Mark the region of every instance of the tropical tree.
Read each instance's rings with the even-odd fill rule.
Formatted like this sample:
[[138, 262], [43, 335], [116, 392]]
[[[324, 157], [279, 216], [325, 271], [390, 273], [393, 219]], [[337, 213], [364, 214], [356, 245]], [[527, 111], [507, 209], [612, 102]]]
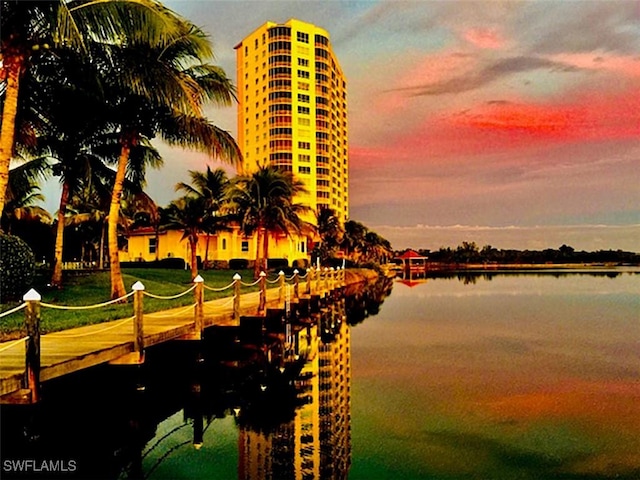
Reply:
[[373, 262], [380, 264], [385, 263], [393, 256], [393, 251], [389, 242], [374, 231], [367, 231], [364, 237], [364, 240], [360, 248], [363, 260]]
[[200, 233], [204, 231], [207, 221], [206, 200], [202, 197], [197, 197], [186, 195], [170, 203], [167, 209], [167, 227], [180, 229], [184, 231], [182, 239], [187, 239], [190, 247], [190, 257], [191, 279], [193, 280], [198, 274], [197, 249]]
[[343, 239], [344, 233], [344, 228], [334, 210], [330, 208], [321, 208], [316, 214], [316, 218], [317, 232], [320, 238], [320, 244], [316, 245], [315, 252], [324, 261], [333, 256], [334, 256]]
[[0, 89], [2, 104], [2, 122], [0, 130], [0, 214], [4, 208], [4, 202], [10, 164], [15, 148], [16, 120], [19, 109], [19, 102], [29, 98], [30, 92], [23, 92], [21, 86], [26, 73], [30, 71], [52, 52], [62, 55], [71, 50], [81, 53], [91, 60], [89, 47], [90, 42], [106, 42], [112, 44], [119, 42], [140, 43], [146, 42], [156, 44], [176, 37], [175, 22], [170, 22], [165, 8], [153, 0], [74, 0], [22, 1], [0, 1], [0, 54], [1, 58]]
[[359, 222], [352, 220], [350, 220], [344, 223], [344, 234], [341, 246], [345, 251], [348, 257], [357, 262], [359, 260], [364, 242], [365, 236], [368, 230], [366, 226]]
[[269, 239], [269, 234], [280, 233], [288, 235], [294, 232], [299, 233], [311, 230], [311, 226], [302, 220], [301, 216], [309, 211], [309, 207], [293, 202], [293, 197], [305, 192], [304, 184], [293, 177], [291, 173], [282, 171], [269, 165], [259, 167], [252, 174], [236, 177], [229, 188], [227, 196], [230, 211], [234, 213], [244, 234], [248, 236], [256, 234], [256, 258], [254, 266], [254, 278], [258, 277], [261, 270], [266, 270], [267, 266]]
[[107, 60], [98, 66], [105, 83], [114, 125], [118, 124], [120, 151], [109, 213], [109, 246], [112, 299], [125, 295], [117, 248], [117, 226], [123, 182], [132, 149], [141, 142], [158, 135], [170, 145], [194, 149], [205, 153], [214, 158], [237, 164], [241, 156], [237, 146], [231, 135], [212, 124], [203, 115], [202, 108], [205, 102], [210, 101], [219, 105], [229, 105], [234, 98], [234, 87], [221, 69], [201, 62], [211, 56], [211, 46], [205, 34], [192, 24], [167, 10], [180, 35], [169, 36], [169, 40], [156, 43], [109, 46]]
[[21, 221], [36, 221], [49, 224], [51, 221], [51, 215], [43, 208], [36, 204], [44, 199], [37, 184], [33, 174], [28, 167], [29, 163], [15, 168], [9, 172], [9, 180], [5, 194], [5, 208], [3, 212], [1, 222], [2, 230], [9, 234], [11, 233], [12, 226]]
[[229, 182], [226, 171], [222, 167], [212, 171], [208, 166], [206, 172], [194, 171], [188, 171], [191, 178], [191, 184], [181, 182], [176, 185], [176, 191], [185, 191], [187, 195], [202, 199], [205, 215], [203, 226], [203, 230], [206, 234], [204, 266], [206, 268], [208, 261], [209, 245], [210, 235], [219, 231], [228, 230], [228, 225], [229, 217], [222, 213]]

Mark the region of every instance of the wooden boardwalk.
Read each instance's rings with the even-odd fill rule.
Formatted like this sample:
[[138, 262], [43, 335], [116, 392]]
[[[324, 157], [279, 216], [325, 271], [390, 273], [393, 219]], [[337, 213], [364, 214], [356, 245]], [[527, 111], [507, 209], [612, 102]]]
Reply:
[[[107, 322], [47, 334], [40, 336], [40, 381], [46, 381], [73, 372], [108, 362], [117, 362], [131, 363], [130, 357], [134, 351], [133, 317]], [[148, 347], [174, 339], [194, 337], [195, 329], [194, 305], [164, 311], [144, 314], [144, 346]], [[3, 351], [11, 342], [2, 342], [0, 346], [0, 394], [3, 403], [28, 403], [30, 398], [30, 390], [24, 390], [25, 366], [25, 351], [24, 342], [20, 342], [14, 346]], [[232, 296], [203, 303], [204, 327], [215, 325], [235, 325]], [[240, 295], [240, 315], [256, 314], [259, 300], [259, 292]], [[277, 306], [281, 294], [278, 288], [266, 289], [267, 306]]]

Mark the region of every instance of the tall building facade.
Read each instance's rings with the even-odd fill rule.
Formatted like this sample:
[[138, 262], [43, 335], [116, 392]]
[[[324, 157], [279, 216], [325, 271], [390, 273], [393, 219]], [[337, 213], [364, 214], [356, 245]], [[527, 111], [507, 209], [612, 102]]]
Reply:
[[[347, 105], [346, 80], [331, 46], [329, 35], [325, 30], [309, 23], [292, 19], [283, 24], [268, 22], [257, 29], [236, 46], [238, 103], [238, 142], [244, 157], [243, 170], [248, 173], [260, 165], [270, 164], [289, 172], [304, 183], [307, 193], [294, 200], [317, 210], [330, 207], [343, 222], [348, 219], [349, 209], [348, 174]], [[315, 214], [306, 219], [313, 222]]]

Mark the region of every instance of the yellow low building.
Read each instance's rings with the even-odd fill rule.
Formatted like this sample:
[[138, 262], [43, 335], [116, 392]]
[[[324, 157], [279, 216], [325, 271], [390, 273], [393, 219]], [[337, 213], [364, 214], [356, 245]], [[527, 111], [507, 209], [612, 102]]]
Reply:
[[[188, 240], [183, 238], [183, 231], [176, 229], [161, 229], [157, 235], [154, 229], [150, 227], [144, 227], [130, 232], [126, 244], [120, 251], [120, 262], [148, 262], [170, 258], [182, 258], [188, 263], [191, 258], [191, 252]], [[244, 236], [237, 227], [229, 231], [207, 236], [204, 232], [200, 237], [197, 246], [197, 255], [201, 262], [208, 261], [212, 265], [224, 268], [228, 267], [230, 260], [239, 259], [247, 259], [249, 266], [253, 265], [256, 257], [256, 236]], [[290, 236], [274, 234], [269, 236], [269, 259], [286, 259], [288, 266], [307, 266], [310, 260], [309, 250], [312, 243], [309, 237], [295, 234]]]

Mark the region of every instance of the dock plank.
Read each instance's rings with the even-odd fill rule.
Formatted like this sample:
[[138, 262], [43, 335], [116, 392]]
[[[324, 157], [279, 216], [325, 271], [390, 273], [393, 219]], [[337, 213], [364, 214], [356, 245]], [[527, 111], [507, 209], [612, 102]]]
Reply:
[[[134, 351], [133, 332], [133, 316], [122, 319], [41, 335], [41, 364], [40, 377], [41, 381], [47, 381], [63, 375], [113, 361]], [[151, 346], [193, 334], [195, 326], [194, 311], [183, 306], [159, 312], [144, 314], [144, 346]], [[24, 345], [18, 344], [0, 353], [0, 396], [16, 393], [23, 388], [22, 384], [25, 367]], [[233, 315], [232, 296], [206, 302], [203, 305], [205, 327], [217, 325], [234, 325]], [[257, 292], [240, 295], [240, 314], [256, 313], [259, 297]], [[267, 289], [267, 305], [275, 305], [279, 300], [278, 288]], [[8, 345], [12, 342], [0, 342], [0, 349]]]

